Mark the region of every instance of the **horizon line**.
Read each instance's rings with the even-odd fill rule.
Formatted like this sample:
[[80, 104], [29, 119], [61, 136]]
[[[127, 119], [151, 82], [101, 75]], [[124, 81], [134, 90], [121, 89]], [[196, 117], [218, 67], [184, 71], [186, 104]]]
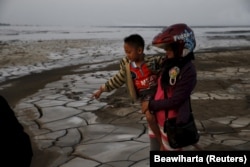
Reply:
[[[0, 26], [74, 26], [79, 27], [83, 26], [98, 27], [108, 27], [113, 28], [111, 27], [124, 28], [163, 28], [168, 26], [166, 25], [154, 25], [156, 26], [150, 25], [45, 25], [29, 24], [17, 24], [5, 23], [1, 23], [0, 21]], [[250, 27], [250, 25], [190, 25], [190, 27], [197, 28], [210, 28], [227, 27]]]

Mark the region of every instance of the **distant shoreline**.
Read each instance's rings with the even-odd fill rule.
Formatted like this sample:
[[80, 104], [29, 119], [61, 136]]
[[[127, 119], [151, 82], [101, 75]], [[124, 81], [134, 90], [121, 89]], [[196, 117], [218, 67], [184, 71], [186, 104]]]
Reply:
[[211, 48], [201, 49], [195, 52], [196, 53], [209, 53], [218, 52], [233, 51], [246, 50], [250, 50], [250, 46], [240, 46], [236, 47], [215, 47]]
[[[0, 23], [0, 26], [61, 26], [67, 26], [80, 27], [84, 26], [97, 27], [102, 27], [119, 28], [163, 28], [167, 26], [167, 25], [135, 25], [38, 25], [22, 24], [18, 24], [4, 23]], [[239, 27], [250, 27], [250, 25], [190, 25], [191, 28], [223, 28], [234, 27], [232, 28]]]

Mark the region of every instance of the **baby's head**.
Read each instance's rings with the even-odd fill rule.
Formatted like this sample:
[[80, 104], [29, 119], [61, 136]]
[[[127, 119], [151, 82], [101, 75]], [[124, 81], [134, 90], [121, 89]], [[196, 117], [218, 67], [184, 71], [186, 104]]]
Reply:
[[137, 34], [133, 34], [124, 38], [124, 50], [126, 54], [126, 55], [130, 61], [137, 61], [141, 60], [141, 58], [144, 54], [144, 47], [145, 43], [143, 38], [139, 35]]

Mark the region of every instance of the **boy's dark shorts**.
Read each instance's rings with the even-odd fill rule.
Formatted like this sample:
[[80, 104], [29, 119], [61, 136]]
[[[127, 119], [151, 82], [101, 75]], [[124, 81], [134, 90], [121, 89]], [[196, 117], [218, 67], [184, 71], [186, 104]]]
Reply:
[[138, 96], [140, 101], [148, 101], [152, 98], [154, 97], [156, 89], [156, 87], [151, 88], [153, 87], [149, 88], [151, 89], [147, 89], [141, 90], [138, 92]]

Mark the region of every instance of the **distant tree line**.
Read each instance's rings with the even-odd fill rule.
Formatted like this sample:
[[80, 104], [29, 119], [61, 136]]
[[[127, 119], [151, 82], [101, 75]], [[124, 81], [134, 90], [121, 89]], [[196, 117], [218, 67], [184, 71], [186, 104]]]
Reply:
[[2, 23], [0, 23], [0, 26], [10, 26], [10, 24]]

